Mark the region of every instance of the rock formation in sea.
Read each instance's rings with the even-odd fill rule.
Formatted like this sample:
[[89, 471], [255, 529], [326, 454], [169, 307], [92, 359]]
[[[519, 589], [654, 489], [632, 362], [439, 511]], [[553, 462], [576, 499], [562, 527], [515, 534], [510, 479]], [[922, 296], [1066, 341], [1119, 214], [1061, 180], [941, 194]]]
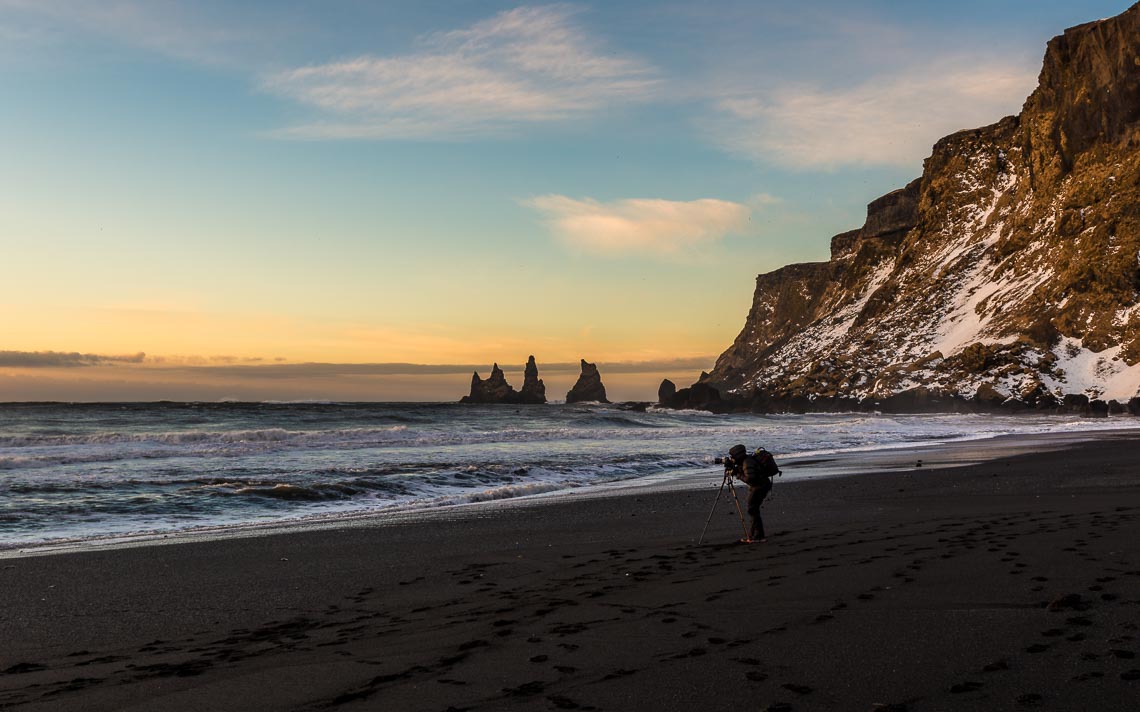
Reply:
[[518, 401], [519, 395], [506, 380], [503, 372], [495, 362], [489, 377], [485, 380], [481, 379], [477, 371], [473, 373], [470, 395], [462, 397], [460, 403], [514, 403]]
[[581, 374], [573, 387], [568, 393], [566, 399], [566, 403], [587, 402], [610, 403], [606, 395], [606, 391], [595, 363], [589, 363], [583, 359], [581, 363]]
[[677, 390], [676, 386], [670, 379], [664, 379], [661, 384], [658, 391], [658, 402], [660, 405], [667, 406], [671, 405], [676, 396]]
[[524, 370], [524, 383], [521, 391], [516, 391], [506, 380], [504, 373], [495, 362], [490, 375], [486, 380], [481, 379], [477, 371], [473, 373], [470, 395], [462, 397], [460, 403], [499, 404], [546, 404], [545, 386], [538, 376], [538, 369], [533, 354], [529, 359]]
[[[758, 277], [752, 305], [739, 336], [698, 384], [719, 394], [712, 409], [795, 410], [837, 408], [869, 408], [912, 411], [987, 408], [1032, 408], [1101, 414], [1127, 412], [1140, 394], [1140, 3], [1115, 17], [1075, 27], [1049, 41], [1037, 87], [1018, 114], [981, 128], [958, 132], [937, 141], [919, 179], [870, 203], [863, 227], [833, 237], [828, 262], [790, 265]], [[712, 395], [695, 387], [674, 394], [675, 407], [698, 407]]]
[[535, 358], [532, 354], [529, 358], [524, 371], [524, 382], [520, 394], [520, 402], [528, 404], [543, 404], [547, 402], [544, 382], [539, 379]]

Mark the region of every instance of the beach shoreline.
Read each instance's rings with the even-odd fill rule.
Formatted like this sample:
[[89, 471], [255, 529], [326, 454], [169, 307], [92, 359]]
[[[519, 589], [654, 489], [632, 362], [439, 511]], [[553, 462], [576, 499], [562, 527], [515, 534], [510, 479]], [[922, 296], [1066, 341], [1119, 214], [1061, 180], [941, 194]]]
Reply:
[[1125, 709], [1140, 693], [1136, 613], [1140, 603], [1140, 472], [1136, 434], [1123, 431], [1078, 443], [1021, 438], [1020, 453], [946, 469], [926, 450], [894, 452], [899, 464], [924, 452], [922, 468], [865, 468], [857, 477], [808, 477], [780, 482], [764, 511], [771, 538], [767, 546], [736, 545], [740, 524], [723, 500], [702, 547], [696, 543], [720, 481], [716, 471], [695, 486], [629, 488], [619, 496], [553, 497], [438, 510], [424, 517], [179, 542], [178, 546], [107, 547], [5, 559], [0, 564], [5, 607], [0, 626], [0, 707], [34, 710], [329, 709], [677, 709], [869, 710], [878, 702], [899, 709]]
[[[399, 526], [410, 522], [480, 515], [482, 511], [523, 506], [541, 506], [567, 498], [620, 497], [652, 491], [699, 489], [720, 483], [720, 466], [711, 465], [698, 471], [691, 468], [662, 474], [546, 491], [535, 494], [435, 506], [411, 506], [307, 516], [277, 521], [195, 527], [187, 529], [0, 545], [0, 560], [93, 550], [168, 545], [233, 538], [243, 538], [354, 527]], [[1064, 449], [1084, 442], [1136, 433], [1132, 428], [1090, 431], [1010, 434], [924, 443], [905, 443], [861, 449], [801, 454], [779, 459], [785, 472], [777, 482], [791, 482], [806, 479], [853, 477], [872, 472], [895, 472], [921, 468], [955, 468], [1030, 452]]]

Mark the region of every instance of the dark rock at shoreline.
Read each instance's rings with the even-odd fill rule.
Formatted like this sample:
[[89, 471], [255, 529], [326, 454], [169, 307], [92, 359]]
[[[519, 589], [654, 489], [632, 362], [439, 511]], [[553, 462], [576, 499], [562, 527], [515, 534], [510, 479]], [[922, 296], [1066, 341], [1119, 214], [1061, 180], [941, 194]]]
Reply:
[[1089, 398], [1083, 394], [1067, 394], [1063, 397], [1062, 408], [1064, 411], [1072, 413], [1083, 413], [1087, 411], [1089, 407]]
[[661, 405], [676, 409], [686, 409], [707, 410], [713, 412], [724, 412], [735, 409], [746, 410], [750, 408], [740, 408], [740, 403], [730, 403], [723, 401], [718, 390], [710, 385], [699, 382], [690, 387], [675, 391], [671, 397], [660, 401]]
[[547, 402], [544, 382], [538, 378], [538, 371], [535, 358], [532, 354], [529, 358], [524, 371], [524, 383], [520, 392], [520, 402], [526, 404], [543, 404]]
[[658, 396], [658, 402], [662, 405], [668, 406], [676, 396], [677, 390], [676, 386], [670, 379], [664, 379], [659, 387]]
[[565, 403], [592, 402], [609, 403], [597, 366], [582, 359], [581, 364], [581, 374], [573, 387], [567, 394]]
[[[1118, 402], [1115, 410], [1110, 402], [1102, 406], [1087, 402], [1080, 397], [1070, 398], [1068, 405], [1055, 398], [1042, 399], [1034, 406], [1018, 399], [984, 400], [919, 387], [881, 399], [858, 399], [839, 396], [810, 397], [797, 395], [774, 398], [758, 392], [750, 398], [741, 398], [734, 395], [722, 396], [709, 386], [698, 384], [694, 395], [692, 387], [678, 390], [676, 396], [663, 406], [672, 408], [705, 410], [716, 413], [736, 413], [749, 412], [758, 414], [797, 413], [985, 413], [1005, 414], [1027, 413], [1105, 417], [1109, 415], [1126, 415], [1132, 412]], [[1140, 415], [1140, 397], [1131, 405], [1135, 410], [1134, 415]]]

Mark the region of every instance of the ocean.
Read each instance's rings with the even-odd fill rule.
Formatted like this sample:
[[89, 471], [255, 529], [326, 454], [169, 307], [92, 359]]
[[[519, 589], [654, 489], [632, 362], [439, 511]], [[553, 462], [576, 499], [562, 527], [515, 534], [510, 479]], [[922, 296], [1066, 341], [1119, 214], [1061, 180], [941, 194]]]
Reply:
[[1004, 435], [1140, 427], [1140, 418], [1097, 420], [1055, 416], [819, 414], [795, 415], [720, 415], [691, 411], [632, 411], [606, 405], [485, 406], [403, 403], [246, 403], [0, 404], [0, 550], [46, 543], [98, 541], [122, 537], [399, 512], [562, 491], [643, 478], [692, 478], [719, 484], [720, 469], [712, 462], [736, 442], [769, 448], [786, 467], [787, 478], [797, 478], [795, 461], [832, 454], [934, 444]]

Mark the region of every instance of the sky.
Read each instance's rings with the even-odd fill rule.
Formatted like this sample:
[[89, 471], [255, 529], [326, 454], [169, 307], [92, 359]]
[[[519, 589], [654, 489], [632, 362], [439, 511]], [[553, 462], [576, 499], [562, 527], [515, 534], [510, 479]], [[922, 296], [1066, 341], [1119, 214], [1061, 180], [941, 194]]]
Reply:
[[500, 362], [518, 387], [525, 358], [534, 353], [552, 399], [572, 386], [580, 358], [598, 363], [613, 398], [651, 401], [663, 376], [686, 386], [731, 343], [748, 313], [755, 276], [789, 263], [827, 260], [830, 236], [862, 225], [867, 202], [918, 177], [936, 139], [1017, 113], [1036, 82], [1046, 41], [1064, 28], [1120, 13], [1127, 2], [1032, 0], [937, 2], [763, 1], [574, 3], [296, 1], [0, 0], [0, 400], [454, 400], [466, 392], [472, 370]]

